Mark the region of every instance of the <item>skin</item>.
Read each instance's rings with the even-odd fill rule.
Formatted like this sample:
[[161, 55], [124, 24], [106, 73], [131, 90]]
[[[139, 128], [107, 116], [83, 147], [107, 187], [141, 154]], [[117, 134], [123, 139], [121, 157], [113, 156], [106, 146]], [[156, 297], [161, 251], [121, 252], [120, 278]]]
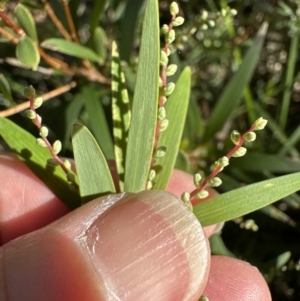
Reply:
[[[0, 236], [1, 241], [0, 254], [0, 301], [54, 300], [58, 301], [97, 300], [197, 300], [202, 294], [207, 296], [210, 301], [260, 301], [267, 301], [271, 299], [267, 284], [257, 269], [244, 261], [220, 256], [210, 256], [209, 245], [206, 239], [216, 230], [216, 226], [202, 228], [191, 212], [176, 198], [184, 191], [190, 191], [194, 188], [191, 176], [180, 171], [174, 171], [166, 192], [154, 191], [99, 198], [72, 212], [59, 200], [50, 191], [29, 169], [14, 156], [9, 154], [1, 154], [0, 159]], [[210, 198], [215, 195], [215, 191], [210, 191]]]

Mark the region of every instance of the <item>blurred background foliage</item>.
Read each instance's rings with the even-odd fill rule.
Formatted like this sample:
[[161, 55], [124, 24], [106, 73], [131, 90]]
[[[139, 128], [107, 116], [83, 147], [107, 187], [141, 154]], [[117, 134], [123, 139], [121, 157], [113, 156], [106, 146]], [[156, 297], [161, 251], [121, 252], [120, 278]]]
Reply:
[[[176, 39], [170, 59], [182, 70], [187, 65], [192, 68], [192, 90], [189, 110], [177, 163], [177, 167], [193, 173], [200, 170], [207, 174], [212, 163], [232, 147], [229, 137], [232, 129], [245, 132], [257, 117], [262, 116], [270, 121], [265, 131], [260, 132], [255, 143], [247, 145], [248, 151], [246, 157], [233, 159], [221, 176], [223, 183], [220, 187], [220, 192], [228, 191], [244, 185], [300, 170], [299, 154], [300, 150], [300, 80], [299, 65], [300, 1], [250, 0], [179, 0], [180, 14], [186, 19], [184, 25], [176, 29]], [[8, 109], [25, 101], [23, 94], [24, 86], [33, 85], [40, 96], [50, 92], [51, 99], [44, 104], [39, 112], [50, 131], [49, 140], [60, 139], [64, 144], [63, 156], [72, 156], [70, 137], [71, 126], [76, 120], [86, 124], [95, 135], [107, 158], [113, 158], [111, 128], [110, 53], [112, 41], [117, 40], [124, 67], [130, 101], [135, 83], [144, 1], [140, 0], [85, 1], [71, 0], [69, 6], [80, 42], [98, 56], [98, 62], [91, 62], [67, 52], [44, 46], [43, 50], [53, 58], [67, 63], [68, 69], [56, 68], [42, 58], [35, 72], [23, 66], [16, 57], [16, 45], [0, 32], [0, 116], [6, 116], [36, 135], [37, 131], [22, 111], [17, 114], [5, 113]], [[226, 224], [220, 235], [214, 235], [211, 240], [212, 252], [244, 259], [257, 266], [267, 279], [272, 292], [273, 300], [300, 300], [300, 195], [294, 194], [279, 202]], [[230, 113], [221, 131], [207, 138], [206, 130], [211, 114], [224, 88], [243, 60], [244, 54], [253, 42], [253, 38], [264, 21], [269, 22], [269, 28], [256, 70], [239, 103]], [[29, 1], [21, 2], [32, 13], [36, 27], [39, 43], [51, 38], [63, 38], [61, 33], [49, 18], [45, 9], [49, 2], [55, 14], [67, 29], [68, 24], [60, 1]], [[161, 25], [170, 21], [169, 9], [170, 1], [160, 1]], [[6, 12], [12, 20], [16, 20], [15, 7], [20, 1], [8, 1], [5, 5]], [[12, 32], [0, 18], [0, 28]], [[54, 93], [59, 87], [67, 87], [65, 93]]]

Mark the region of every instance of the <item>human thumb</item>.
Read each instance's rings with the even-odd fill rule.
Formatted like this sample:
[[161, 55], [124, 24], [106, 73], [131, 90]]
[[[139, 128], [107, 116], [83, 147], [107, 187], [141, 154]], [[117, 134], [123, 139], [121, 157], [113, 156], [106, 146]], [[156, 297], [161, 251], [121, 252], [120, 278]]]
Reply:
[[178, 300], [198, 300], [205, 286], [210, 262], [209, 247], [202, 228], [192, 212], [177, 198], [171, 194], [163, 191], [144, 191], [137, 194], [125, 193], [99, 198], [72, 212], [48, 226], [9, 242], [0, 248], [0, 301], [60, 301], [139, 300], [171, 301]]

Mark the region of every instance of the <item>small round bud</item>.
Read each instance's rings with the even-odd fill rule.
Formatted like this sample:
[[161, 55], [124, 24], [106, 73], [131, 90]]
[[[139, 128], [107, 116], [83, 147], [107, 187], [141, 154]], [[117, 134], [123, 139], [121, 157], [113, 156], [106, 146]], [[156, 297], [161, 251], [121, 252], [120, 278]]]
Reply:
[[34, 104], [34, 108], [36, 109], [40, 107], [43, 103], [43, 98], [41, 97], [37, 97], [36, 99], [35, 97]]
[[38, 145], [38, 146], [46, 148], [47, 146], [46, 142], [41, 138], [37, 138], [36, 141]]
[[37, 116], [36, 112], [32, 110], [29, 109], [25, 111], [26, 116], [30, 119], [32, 120], [36, 118]]
[[29, 98], [35, 95], [35, 90], [32, 85], [29, 86], [24, 88], [24, 93], [25, 97]]
[[163, 120], [166, 118], [166, 109], [164, 107], [160, 107], [158, 110], [158, 120], [162, 121]]
[[65, 167], [67, 170], [71, 170], [71, 165], [70, 161], [66, 159], [67, 160], [63, 160], [65, 161], [63, 162]]
[[151, 181], [147, 181], [146, 188], [146, 190], [151, 190], [153, 187], [153, 182]]
[[184, 22], [184, 18], [180, 16], [176, 17], [172, 22], [172, 25], [175, 27], [182, 25]]
[[208, 184], [212, 187], [217, 187], [221, 185], [222, 184], [222, 180], [218, 177], [214, 177], [208, 180]]
[[153, 169], [151, 169], [148, 176], [148, 180], [153, 181], [156, 176], [156, 171]]
[[244, 133], [243, 137], [247, 142], [251, 142], [255, 140], [256, 138], [256, 133], [252, 132], [249, 132], [245, 134]]
[[196, 194], [196, 197], [200, 199], [206, 198], [209, 194], [209, 192], [205, 190], [202, 190]]
[[227, 13], [226, 9], [222, 8], [221, 10], [221, 14], [224, 18], [227, 14]]
[[163, 50], [162, 49], [160, 59], [160, 63], [162, 66], [166, 66], [168, 63], [168, 57], [165, 51]]
[[261, 116], [260, 118], [255, 121], [255, 130], [260, 130], [264, 129], [268, 121], [267, 120], [262, 118]]
[[175, 32], [173, 29], [171, 30], [166, 34], [165, 41], [167, 44], [171, 44], [175, 39]]
[[166, 24], [164, 24], [161, 29], [163, 34], [166, 35], [169, 31], [169, 26]]
[[209, 301], [208, 297], [207, 297], [203, 295], [203, 297], [202, 295], [198, 301]]
[[54, 158], [51, 158], [47, 159], [47, 165], [51, 167], [55, 167], [59, 165], [59, 164]]
[[233, 16], [237, 15], [237, 10], [235, 9], [230, 9], [230, 14]]
[[215, 21], [213, 20], [209, 20], [208, 23], [210, 27], [215, 27]]
[[53, 150], [53, 151], [56, 155], [61, 151], [62, 147], [62, 145], [60, 141], [58, 140], [56, 140], [53, 144], [52, 146]]
[[245, 147], [241, 147], [231, 156], [235, 157], [239, 157], [244, 156], [247, 150]]
[[70, 172], [69, 173], [68, 172], [66, 176], [68, 181], [71, 182], [75, 182], [75, 177], [74, 173]]
[[232, 142], [236, 145], [240, 142], [241, 136], [239, 132], [235, 130], [234, 129], [231, 133], [231, 138]]
[[159, 147], [155, 150], [154, 157], [156, 158], [160, 158], [165, 156], [167, 148], [166, 150], [166, 147], [162, 146], [160, 147]]
[[174, 75], [177, 70], [177, 68], [178, 68], [176, 64], [171, 64], [167, 67], [166, 74], [167, 76], [171, 76]]
[[173, 82], [169, 82], [171, 83], [168, 83], [164, 90], [165, 96], [168, 96], [172, 94], [175, 88], [175, 84]]
[[202, 181], [202, 176], [198, 173], [196, 173], [193, 178], [194, 185], [197, 187], [199, 187]]
[[40, 136], [44, 138], [46, 138], [48, 135], [49, 131], [47, 127], [43, 126], [40, 128]]
[[206, 20], [208, 17], [208, 13], [205, 9], [204, 11], [203, 9], [202, 14], [201, 16], [202, 20]]
[[181, 200], [185, 203], [189, 202], [190, 200], [190, 194], [187, 192], [183, 192], [181, 196]]
[[161, 120], [160, 128], [160, 132], [162, 132], [166, 130], [169, 124], [169, 120], [165, 119], [162, 121]]
[[219, 158], [217, 162], [218, 164], [219, 165], [223, 167], [228, 166], [229, 164], [229, 160], [226, 156], [222, 156], [224, 157]]
[[176, 2], [172, 2], [170, 6], [170, 14], [173, 15], [177, 15], [179, 12], [179, 8], [177, 3]]
[[208, 26], [205, 22], [201, 27], [202, 30], [207, 30], [208, 28]]

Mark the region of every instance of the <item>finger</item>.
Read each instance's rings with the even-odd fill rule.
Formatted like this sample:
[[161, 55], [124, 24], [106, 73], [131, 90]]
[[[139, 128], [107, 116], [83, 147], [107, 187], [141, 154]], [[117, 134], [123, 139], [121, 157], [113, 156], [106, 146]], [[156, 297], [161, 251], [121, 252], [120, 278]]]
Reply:
[[271, 297], [269, 289], [265, 280], [256, 267], [251, 266], [250, 264], [237, 259], [221, 256], [212, 256], [211, 263], [211, 268], [208, 282], [204, 292], [210, 301], [271, 301]]
[[182, 202], [169, 193], [161, 191], [144, 191], [138, 194], [122, 194], [107, 196], [87, 204], [48, 226], [12, 241], [0, 248], [0, 278], [0, 285], [5, 280], [5, 284], [0, 290], [0, 299], [5, 301], [54, 300], [58, 301], [107, 300], [153, 300], [162, 301], [187, 300], [198, 300], [204, 288], [207, 278], [210, 259], [209, 248], [203, 231], [198, 221]]
[[[195, 188], [192, 175], [189, 174], [179, 170], [174, 170], [171, 177], [168, 185], [166, 190], [172, 193], [178, 197], [179, 199], [184, 191], [190, 192], [194, 190]], [[213, 225], [206, 227], [204, 227], [205, 232], [207, 236], [208, 237], [220, 230], [220, 226], [222, 225], [217, 224], [219, 225]], [[208, 197], [202, 200], [209, 199], [210, 199], [218, 195], [218, 193], [213, 189], [209, 187], [205, 189], [209, 192], [209, 193]]]
[[1, 185], [0, 194], [0, 245], [10, 240], [40, 228], [46, 225], [64, 215], [69, 211], [67, 207], [27, 168], [14, 154], [6, 154], [2, 153], [0, 156], [0, 181]]

